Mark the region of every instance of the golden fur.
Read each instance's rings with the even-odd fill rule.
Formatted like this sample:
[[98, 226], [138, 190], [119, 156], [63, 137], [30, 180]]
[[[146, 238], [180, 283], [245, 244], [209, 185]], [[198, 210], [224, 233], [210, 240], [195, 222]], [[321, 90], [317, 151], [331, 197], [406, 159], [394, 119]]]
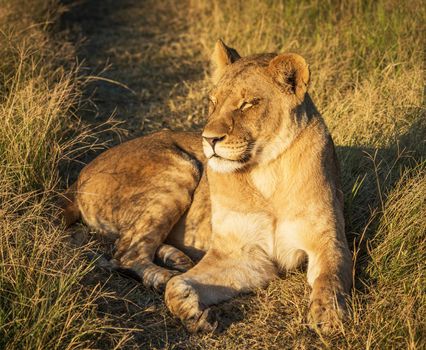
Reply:
[[[171, 312], [182, 320], [190, 331], [210, 331], [218, 325], [208, 306], [269, 283], [282, 270], [295, 268], [308, 258], [308, 282], [312, 288], [309, 318], [312, 323], [327, 331], [337, 326], [346, 309], [344, 299], [351, 286], [351, 258], [344, 233], [343, 199], [339, 181], [339, 171], [331, 136], [308, 94], [309, 70], [303, 58], [295, 54], [266, 54], [242, 58], [219, 40], [213, 55], [215, 87], [212, 91], [209, 118], [202, 135], [164, 131], [131, 141], [107, 151], [83, 169], [76, 184], [67, 194], [68, 204], [64, 212], [68, 225], [81, 214], [85, 222], [96, 229], [118, 235], [117, 250], [114, 262], [118, 266], [130, 268], [138, 274], [146, 285], [158, 288], [166, 285], [165, 300]], [[153, 261], [155, 255], [172, 270], [155, 265]], [[193, 268], [190, 258], [198, 262]]]

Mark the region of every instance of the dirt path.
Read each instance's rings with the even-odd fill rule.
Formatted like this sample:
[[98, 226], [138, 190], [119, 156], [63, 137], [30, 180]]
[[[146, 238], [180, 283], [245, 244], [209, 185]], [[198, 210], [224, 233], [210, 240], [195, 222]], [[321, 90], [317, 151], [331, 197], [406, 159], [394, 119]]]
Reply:
[[[82, 36], [84, 40], [78, 51], [79, 57], [89, 74], [102, 72], [101, 75], [104, 80], [94, 82], [88, 87], [87, 91], [94, 103], [95, 112], [83, 113], [82, 117], [85, 124], [95, 126], [105, 122], [112, 114], [115, 119], [124, 123], [120, 126], [126, 130], [125, 138], [131, 138], [148, 132], [166, 127], [173, 129], [198, 129], [202, 119], [202, 104], [195, 108], [193, 103], [185, 101], [189, 88], [185, 82], [189, 82], [193, 85], [204, 77], [204, 68], [199, 57], [199, 50], [187, 36], [187, 24], [181, 8], [187, 6], [187, 1], [93, 0], [83, 2], [71, 9], [64, 19], [65, 25], [71, 29], [77, 40]], [[165, 309], [162, 296], [144, 288], [137, 282], [96, 269], [87, 278], [87, 285], [104, 284], [115, 298], [99, 304], [99, 312], [115, 315], [114, 326], [133, 328], [133, 340], [127, 345], [131, 348], [149, 348], [153, 347], [194, 348], [187, 343], [188, 336], [179, 323], [169, 315]], [[87, 241], [87, 229], [82, 226], [75, 228], [82, 241]], [[106, 65], [109, 70], [101, 72]], [[194, 99], [201, 98], [199, 93]]]
[[[89, 123], [100, 123], [113, 114], [117, 120], [124, 121], [123, 127], [133, 136], [166, 127], [177, 129], [197, 128], [200, 124], [199, 111], [185, 103], [184, 98], [188, 93], [188, 88], [184, 83], [202, 79], [204, 70], [196, 42], [190, 40], [187, 33], [188, 25], [185, 15], [188, 1], [92, 0], [73, 8], [67, 16], [67, 22], [73, 26], [76, 33], [80, 33], [86, 39], [79, 51], [79, 55], [88, 69], [99, 73], [107, 66], [107, 71], [100, 74], [102, 78], [119, 82], [98, 81], [91, 85], [94, 91], [93, 100], [96, 104], [97, 114], [87, 116]], [[129, 88], [124, 88], [121, 83]]]

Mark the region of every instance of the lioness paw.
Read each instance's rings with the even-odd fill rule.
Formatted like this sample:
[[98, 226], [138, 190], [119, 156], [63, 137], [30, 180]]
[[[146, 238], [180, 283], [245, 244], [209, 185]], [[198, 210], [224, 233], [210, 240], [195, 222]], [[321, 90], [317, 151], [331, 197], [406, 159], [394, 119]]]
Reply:
[[203, 332], [211, 332], [215, 331], [218, 325], [215, 314], [208, 308], [204, 308], [200, 302], [199, 297], [196, 291], [190, 284], [178, 275], [170, 280], [166, 287], [165, 296], [165, 302], [171, 313], [179, 318], [190, 333]]
[[191, 333], [195, 333], [199, 332], [208, 333], [214, 332], [218, 327], [218, 321], [214, 312], [210, 308], [204, 309], [206, 310], [201, 311], [195, 315], [191, 319], [182, 320], [187, 330]]
[[345, 308], [336, 301], [335, 298], [327, 297], [321, 298], [316, 298], [311, 301], [309, 311], [308, 317], [308, 321], [310, 325], [313, 329], [325, 334], [329, 334], [337, 332], [343, 329], [343, 322], [347, 315]]

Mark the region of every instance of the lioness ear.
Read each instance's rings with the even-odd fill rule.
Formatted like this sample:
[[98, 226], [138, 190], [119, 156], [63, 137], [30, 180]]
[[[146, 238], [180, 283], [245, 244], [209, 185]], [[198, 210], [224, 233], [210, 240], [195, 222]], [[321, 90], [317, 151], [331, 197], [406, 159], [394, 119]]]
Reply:
[[303, 101], [308, 85], [310, 77], [309, 67], [304, 58], [297, 54], [291, 53], [286, 53], [277, 56], [270, 61], [268, 68], [273, 77], [285, 90], [287, 92], [291, 94], [295, 94], [299, 101]]
[[231, 64], [238, 60], [241, 57], [236, 50], [227, 46], [223, 41], [219, 39], [215, 45], [214, 51], [211, 58], [212, 68], [212, 78], [214, 83], [218, 82], [223, 73], [223, 71], [226, 66]]

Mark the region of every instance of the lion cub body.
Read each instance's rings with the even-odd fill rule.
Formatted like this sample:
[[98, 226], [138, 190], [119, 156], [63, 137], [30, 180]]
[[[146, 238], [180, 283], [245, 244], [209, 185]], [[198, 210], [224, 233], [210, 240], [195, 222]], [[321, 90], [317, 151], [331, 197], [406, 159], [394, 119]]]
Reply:
[[[118, 236], [115, 264], [134, 270], [147, 285], [159, 288], [166, 285], [165, 300], [172, 313], [179, 317], [190, 331], [211, 330], [217, 326], [208, 306], [230, 298], [235, 295], [265, 285], [279, 274], [280, 270], [295, 268], [308, 258], [308, 282], [312, 287], [310, 317], [313, 324], [321, 324], [325, 330], [335, 327], [345, 310], [344, 297], [351, 285], [351, 259], [344, 234], [343, 199], [339, 181], [339, 171], [332, 140], [322, 119], [306, 91], [309, 78], [309, 70], [303, 58], [294, 54], [275, 55], [271, 54], [241, 58], [236, 51], [218, 41], [214, 55], [216, 85], [212, 92], [209, 118], [202, 135], [164, 131], [129, 142], [105, 152], [82, 171], [76, 185], [68, 194], [69, 204], [64, 212], [70, 224], [79, 212], [86, 223], [99, 230], [115, 232]], [[155, 256], [171, 269], [166, 269], [153, 263]], [[193, 268], [188, 256], [198, 262]], [[173, 270], [187, 271], [178, 276]]]

